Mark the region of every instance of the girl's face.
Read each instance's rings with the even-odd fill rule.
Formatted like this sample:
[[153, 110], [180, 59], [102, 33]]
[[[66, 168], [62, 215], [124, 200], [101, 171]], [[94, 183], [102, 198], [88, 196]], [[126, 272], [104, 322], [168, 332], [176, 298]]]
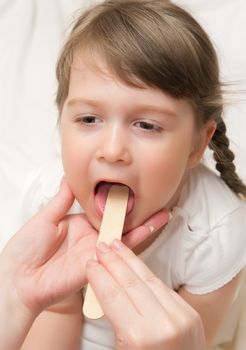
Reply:
[[103, 67], [101, 71], [93, 69], [75, 57], [74, 63], [71, 69], [69, 92], [62, 111], [61, 120], [61, 135], [63, 164], [66, 177], [76, 198], [85, 211], [91, 223], [99, 230], [102, 215], [96, 203], [95, 189], [97, 184], [103, 181], [121, 183], [127, 185], [132, 190], [134, 202], [133, 208], [126, 217], [124, 232], [141, 224], [150, 216], [165, 207], [172, 207], [177, 199], [182, 182], [189, 167], [193, 165], [195, 138], [195, 123], [193, 109], [187, 101], [173, 98], [159, 90], [149, 87], [139, 88], [126, 85], [115, 78]]

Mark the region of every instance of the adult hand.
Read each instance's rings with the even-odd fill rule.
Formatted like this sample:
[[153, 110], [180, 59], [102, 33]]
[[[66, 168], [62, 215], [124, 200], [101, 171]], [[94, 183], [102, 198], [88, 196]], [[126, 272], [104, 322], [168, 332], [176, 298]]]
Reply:
[[139, 258], [121, 242], [117, 240], [110, 246], [100, 243], [97, 248], [97, 255], [98, 261], [91, 259], [87, 265], [87, 277], [99, 301], [106, 316], [112, 325], [115, 332], [116, 346], [118, 350], [193, 350], [206, 350], [205, 339], [202, 324], [199, 315], [175, 292], [164, 285], [161, 280], [157, 278]]
[[[17, 297], [18, 301], [26, 307], [35, 316], [50, 305], [67, 297], [82, 288], [86, 282], [85, 267], [87, 260], [94, 255], [98, 233], [90, 224], [84, 214], [66, 215], [74, 200], [74, 196], [64, 178], [59, 191], [41, 211], [22, 227], [6, 246], [0, 256], [0, 284], [7, 288], [9, 296]], [[168, 218], [167, 210], [156, 214], [140, 227], [124, 235], [124, 241], [129, 247], [133, 248], [153, 233], [153, 227], [157, 230], [167, 222]]]

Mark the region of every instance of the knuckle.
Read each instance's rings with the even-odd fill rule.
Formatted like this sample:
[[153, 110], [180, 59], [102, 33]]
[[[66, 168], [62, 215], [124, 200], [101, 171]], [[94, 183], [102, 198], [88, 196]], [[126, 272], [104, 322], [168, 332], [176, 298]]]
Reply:
[[160, 343], [165, 343], [166, 346], [170, 345], [170, 347], [173, 343], [177, 344], [178, 340], [182, 339], [184, 332], [185, 334], [184, 326], [180, 320], [178, 322], [176, 317], [172, 315], [168, 315], [166, 313], [163, 317], [162, 322], [160, 322], [161, 327], [160, 327], [156, 330], [156, 334], [155, 337], [159, 342]]
[[121, 294], [121, 291], [119, 287], [115, 286], [107, 288], [104, 288], [102, 291], [102, 296], [101, 294], [102, 299], [106, 302], [112, 302], [112, 300], [119, 299]]
[[201, 319], [200, 315], [195, 309], [191, 308], [191, 317], [194, 322], [200, 323], [201, 321]]
[[170, 344], [174, 341], [180, 339], [191, 339], [194, 335], [194, 334], [199, 327], [203, 327], [201, 325], [201, 320], [199, 314], [195, 311], [192, 313], [186, 314], [180, 314], [178, 318], [172, 319], [170, 319], [170, 321], [165, 331], [165, 334], [170, 343]]
[[110, 251], [105, 254], [104, 254], [100, 257], [100, 261], [101, 260], [106, 264], [112, 267], [112, 265], [115, 269], [119, 263], [120, 259], [114, 252]]
[[150, 343], [149, 339], [146, 339], [146, 334], [148, 334], [148, 332], [144, 332], [143, 329], [140, 330], [135, 327], [131, 327], [128, 331], [123, 334], [117, 336], [117, 342], [118, 346], [117, 348], [129, 350], [130, 349], [139, 350], [148, 349], [152, 349], [152, 347], [148, 348], [147, 344]]
[[129, 350], [129, 349], [140, 350], [146, 349], [147, 350], [159, 349], [163, 349], [165, 345], [171, 344], [179, 330], [174, 327], [175, 326], [166, 329], [166, 322], [167, 320], [165, 316], [163, 320], [159, 318], [159, 322], [153, 324], [152, 320], [139, 320], [138, 324], [131, 324], [124, 330], [122, 335], [122, 329], [117, 335], [117, 343], [120, 349]]
[[140, 280], [136, 277], [135, 279], [135, 277], [131, 277], [130, 279], [130, 277], [126, 279], [124, 283], [125, 288], [128, 289], [136, 288], [141, 287], [141, 283], [142, 284]]
[[131, 340], [131, 344], [132, 346], [128, 349], [132, 348], [141, 350], [146, 349], [150, 350], [155, 349], [160, 349], [164, 345], [166, 340], [165, 337], [164, 327], [156, 327], [156, 329], [152, 332], [150, 334], [149, 329], [145, 332], [143, 332], [142, 328]]
[[165, 328], [165, 335], [166, 339], [169, 339], [169, 341], [173, 341], [171, 340], [176, 339], [179, 334], [182, 333], [181, 327], [174, 322], [170, 322]]
[[164, 331], [164, 333], [162, 339], [162, 340], [168, 348], [170, 345], [171, 349], [174, 346], [178, 348], [180, 348], [182, 345], [182, 350], [184, 345], [185, 350], [186, 348], [184, 342], [184, 341], [186, 338], [184, 330], [180, 326], [176, 325], [173, 324], [171, 327], [167, 327]]
[[196, 310], [189, 306], [188, 313], [186, 312], [183, 316], [183, 320], [182, 324], [186, 332], [193, 330], [195, 326], [198, 326], [202, 324], [201, 318], [199, 314]]
[[190, 316], [188, 321], [186, 325], [186, 332], [189, 333], [194, 333], [196, 329], [204, 328], [203, 327], [201, 318], [199, 314], [196, 310], [192, 309], [191, 313], [190, 311]]
[[149, 284], [153, 286], [158, 287], [162, 285], [163, 285], [163, 283], [158, 277], [151, 273], [147, 273], [149, 274], [145, 275], [143, 279], [145, 283]]

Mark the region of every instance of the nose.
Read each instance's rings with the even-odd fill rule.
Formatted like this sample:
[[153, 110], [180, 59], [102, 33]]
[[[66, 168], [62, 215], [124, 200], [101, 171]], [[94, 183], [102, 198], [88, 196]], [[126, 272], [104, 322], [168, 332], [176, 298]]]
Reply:
[[126, 165], [131, 163], [131, 154], [126, 132], [124, 132], [123, 127], [119, 125], [115, 125], [110, 127], [106, 130], [102, 136], [98, 144], [98, 148], [96, 154], [96, 158], [101, 161], [104, 161], [110, 163], [117, 163]]

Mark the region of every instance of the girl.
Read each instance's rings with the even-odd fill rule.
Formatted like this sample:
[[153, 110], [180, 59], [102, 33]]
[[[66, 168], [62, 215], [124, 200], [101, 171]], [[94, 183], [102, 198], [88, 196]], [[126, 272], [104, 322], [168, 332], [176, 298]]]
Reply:
[[[191, 349], [190, 340], [195, 338], [192, 325], [202, 320], [206, 346], [199, 331], [199, 349], [216, 346], [225, 341], [215, 337], [240, 285], [240, 275], [245, 263], [245, 205], [241, 198], [246, 192], [246, 188], [236, 173], [222, 116], [223, 108], [222, 90], [215, 51], [207, 35], [192, 17], [180, 8], [166, 1], [152, 0], [108, 0], [89, 9], [79, 17], [64, 47], [57, 65], [58, 91], [57, 95], [63, 167], [69, 185], [79, 204], [83, 209], [90, 224], [99, 231], [107, 191], [113, 182], [129, 186], [132, 206], [125, 219], [124, 234], [138, 227], [149, 218], [164, 208], [172, 211], [172, 221], [154, 229], [153, 234], [139, 243], [130, 251], [118, 241], [113, 242], [111, 247], [100, 244], [96, 249], [98, 261], [90, 260], [87, 266], [86, 275], [100, 302], [105, 314], [101, 320], [92, 321], [85, 318], [81, 320], [81, 298], [78, 293], [43, 312], [36, 320], [22, 349], [53, 348], [59, 341], [66, 342], [66, 349], [75, 347], [80, 337], [80, 321], [82, 325], [81, 349], [178, 349], [179, 343], [182, 349]], [[62, 174], [55, 163], [41, 178], [42, 186], [38, 202], [42, 204], [50, 197]], [[207, 169], [201, 160], [207, 146], [213, 151], [217, 173]], [[52, 320], [52, 334], [48, 331]], [[90, 257], [95, 252], [92, 246]], [[60, 333], [69, 327], [69, 331]]]

